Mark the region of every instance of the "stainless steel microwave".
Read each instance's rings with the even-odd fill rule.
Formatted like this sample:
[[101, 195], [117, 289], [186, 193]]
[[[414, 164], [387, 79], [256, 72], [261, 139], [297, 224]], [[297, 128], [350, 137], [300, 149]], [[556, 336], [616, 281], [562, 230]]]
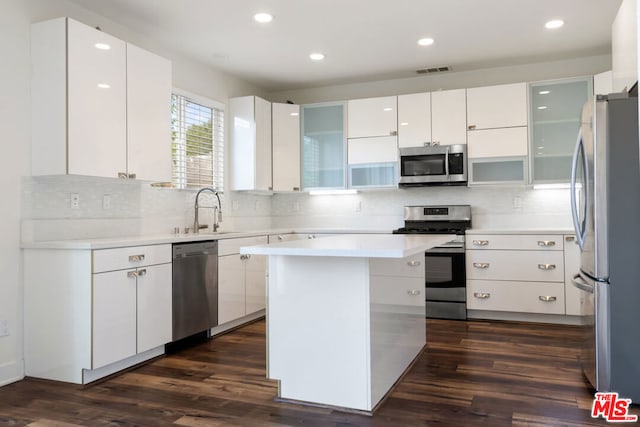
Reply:
[[431, 185], [437, 184], [452, 185], [464, 185], [467, 181], [467, 160], [466, 145], [462, 144], [455, 145], [432, 145], [421, 147], [399, 148], [399, 162], [400, 176], [399, 185], [404, 186]]

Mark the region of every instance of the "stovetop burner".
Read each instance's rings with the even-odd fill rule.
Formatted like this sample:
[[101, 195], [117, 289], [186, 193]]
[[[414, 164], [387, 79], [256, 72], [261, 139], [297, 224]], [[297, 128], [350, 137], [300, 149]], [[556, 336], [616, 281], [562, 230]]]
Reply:
[[449, 234], [464, 235], [466, 229], [471, 228], [471, 207], [468, 205], [441, 205], [437, 206], [404, 206], [404, 216], [405, 222], [404, 227], [394, 230], [393, 234]]

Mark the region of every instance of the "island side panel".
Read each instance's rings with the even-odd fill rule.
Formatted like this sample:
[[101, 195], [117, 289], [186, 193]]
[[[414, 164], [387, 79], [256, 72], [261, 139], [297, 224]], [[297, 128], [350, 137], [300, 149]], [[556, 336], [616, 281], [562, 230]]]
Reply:
[[426, 342], [425, 301], [425, 277], [424, 254], [420, 253], [403, 259], [371, 259], [370, 313], [371, 323], [371, 361], [372, 405], [375, 406], [385, 395], [421, 351]]
[[367, 258], [292, 256], [273, 256], [269, 256], [269, 272], [267, 318], [268, 360], [269, 378], [280, 380], [280, 397], [290, 399], [364, 410], [372, 409], [370, 391], [369, 264]]

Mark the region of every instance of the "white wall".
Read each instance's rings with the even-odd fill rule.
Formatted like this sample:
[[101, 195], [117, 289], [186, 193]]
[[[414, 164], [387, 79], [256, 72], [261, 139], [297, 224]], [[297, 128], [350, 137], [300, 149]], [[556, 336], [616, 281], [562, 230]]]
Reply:
[[611, 69], [611, 55], [600, 55], [574, 59], [553, 61], [477, 70], [457, 72], [453, 71], [424, 75], [408, 78], [339, 85], [269, 93], [267, 98], [275, 102], [282, 102], [289, 100], [298, 104], [332, 101], [421, 92], [492, 85], [498, 84], [558, 79], [562, 78], [593, 75]]
[[3, 0], [0, 4], [0, 50], [3, 59], [0, 69], [0, 91], [3, 100], [0, 104], [0, 117], [2, 132], [0, 143], [4, 161], [0, 171], [0, 180], [3, 186], [3, 206], [0, 212], [0, 310], [0, 321], [8, 321], [10, 336], [0, 337], [0, 385], [20, 379], [23, 375], [22, 350], [22, 280], [20, 244], [20, 177], [29, 173], [29, 160], [30, 92], [29, 29], [30, 17], [22, 0]]

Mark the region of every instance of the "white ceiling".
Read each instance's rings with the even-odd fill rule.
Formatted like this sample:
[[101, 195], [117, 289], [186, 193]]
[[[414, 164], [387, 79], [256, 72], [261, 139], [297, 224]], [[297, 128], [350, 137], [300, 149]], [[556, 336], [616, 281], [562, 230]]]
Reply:
[[[244, 79], [268, 91], [284, 90], [335, 84], [415, 76], [416, 69], [445, 66], [457, 71], [610, 53], [611, 27], [621, 0], [257, 0], [71, 0], [78, 4], [157, 41], [168, 48]], [[258, 11], [267, 11], [276, 17], [270, 24], [257, 24], [251, 17]], [[544, 22], [555, 18], [564, 19], [565, 27], [552, 31], [544, 29]], [[307, 57], [313, 51], [322, 51], [327, 58], [318, 64]], [[428, 47], [417, 46], [420, 37], [433, 37], [436, 43]]]

